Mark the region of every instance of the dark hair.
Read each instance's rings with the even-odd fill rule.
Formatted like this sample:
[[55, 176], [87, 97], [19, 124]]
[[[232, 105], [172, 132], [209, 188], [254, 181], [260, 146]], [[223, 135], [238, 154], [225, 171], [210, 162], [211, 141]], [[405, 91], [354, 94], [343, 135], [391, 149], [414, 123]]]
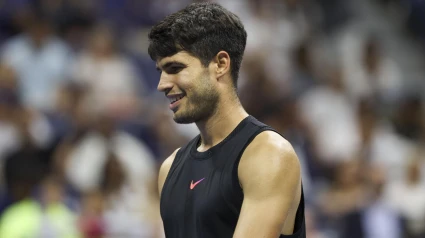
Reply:
[[224, 8], [218, 4], [214, 3], [193, 3], [185, 8], [175, 13], [168, 16], [152, 28], [149, 34], [149, 39], [150, 43], [148, 52], [151, 58], [156, 61], [160, 58], [171, 56], [183, 50], [200, 59], [203, 66], [207, 67], [215, 55], [222, 50], [227, 52], [231, 59], [231, 74], [234, 85], [236, 89], [238, 76], [246, 44], [247, 34], [239, 17]]

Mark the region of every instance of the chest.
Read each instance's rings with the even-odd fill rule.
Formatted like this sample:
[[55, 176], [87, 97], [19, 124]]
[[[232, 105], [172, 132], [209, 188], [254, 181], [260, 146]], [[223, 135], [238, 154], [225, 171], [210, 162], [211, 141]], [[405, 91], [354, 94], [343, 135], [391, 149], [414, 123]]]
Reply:
[[163, 189], [161, 197], [161, 214], [164, 220], [186, 219], [192, 221], [199, 221], [205, 223], [216, 218], [228, 220], [233, 219], [237, 220], [242, 203], [243, 197], [237, 179], [237, 175], [234, 174], [235, 165], [231, 163], [221, 163], [216, 160], [191, 160], [189, 157], [184, 163], [180, 164], [171, 170]]

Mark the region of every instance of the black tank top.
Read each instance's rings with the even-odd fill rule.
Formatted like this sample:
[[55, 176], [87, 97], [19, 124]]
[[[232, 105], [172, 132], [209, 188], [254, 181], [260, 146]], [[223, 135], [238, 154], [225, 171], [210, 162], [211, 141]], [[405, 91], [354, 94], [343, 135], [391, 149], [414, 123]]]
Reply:
[[[253, 116], [248, 116], [220, 143], [204, 152], [198, 152], [197, 148], [200, 142], [199, 135], [178, 151], [165, 181], [161, 194], [160, 208], [166, 236], [168, 238], [232, 238], [236, 227], [244, 196], [238, 180], [238, 164], [244, 150], [249, 144], [260, 132], [274, 129], [258, 121]], [[280, 238], [305, 238], [304, 198], [302, 193], [300, 204], [298, 208], [293, 235], [281, 235]]]

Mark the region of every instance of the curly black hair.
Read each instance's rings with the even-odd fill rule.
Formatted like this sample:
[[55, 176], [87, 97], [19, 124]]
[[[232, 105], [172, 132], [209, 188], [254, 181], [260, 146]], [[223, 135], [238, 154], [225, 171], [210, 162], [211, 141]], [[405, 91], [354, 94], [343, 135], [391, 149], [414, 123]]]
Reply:
[[243, 25], [238, 16], [216, 3], [192, 3], [185, 8], [175, 13], [168, 16], [152, 28], [149, 34], [149, 47], [148, 51], [151, 58], [155, 61], [161, 58], [171, 56], [181, 51], [185, 51], [201, 60], [202, 66], [207, 67], [216, 54], [220, 51], [225, 51], [229, 54], [231, 61], [231, 74], [234, 86], [236, 89], [239, 71], [246, 45], [247, 35]]

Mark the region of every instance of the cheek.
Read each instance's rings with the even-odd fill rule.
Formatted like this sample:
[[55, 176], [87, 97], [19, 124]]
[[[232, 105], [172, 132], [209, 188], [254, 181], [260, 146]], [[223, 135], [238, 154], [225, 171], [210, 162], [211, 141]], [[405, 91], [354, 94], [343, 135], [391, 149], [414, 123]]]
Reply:
[[199, 86], [196, 82], [197, 79], [191, 78], [187, 78], [180, 80], [178, 84], [176, 85], [180, 91], [183, 91], [186, 95], [190, 97], [191, 95], [196, 94], [200, 91], [200, 87]]
[[173, 81], [175, 82], [175, 87], [176, 85], [177, 89], [182, 91], [186, 93], [186, 92], [194, 90], [194, 83], [192, 82], [196, 82], [196, 79], [195, 79], [189, 75], [185, 74], [179, 74], [178, 76], [177, 74]]
[[211, 84], [209, 82], [205, 82], [204, 84], [199, 86], [196, 91], [192, 99], [195, 103], [199, 103], [206, 104], [214, 102], [217, 99], [218, 95], [216, 88]]
[[177, 80], [179, 89], [185, 92], [188, 96], [192, 98], [196, 96], [197, 97], [202, 97], [203, 94], [208, 92], [212, 88], [212, 84], [210, 80], [210, 74], [208, 73], [208, 69], [196, 70], [190, 70], [189, 69], [181, 71], [176, 79]]

